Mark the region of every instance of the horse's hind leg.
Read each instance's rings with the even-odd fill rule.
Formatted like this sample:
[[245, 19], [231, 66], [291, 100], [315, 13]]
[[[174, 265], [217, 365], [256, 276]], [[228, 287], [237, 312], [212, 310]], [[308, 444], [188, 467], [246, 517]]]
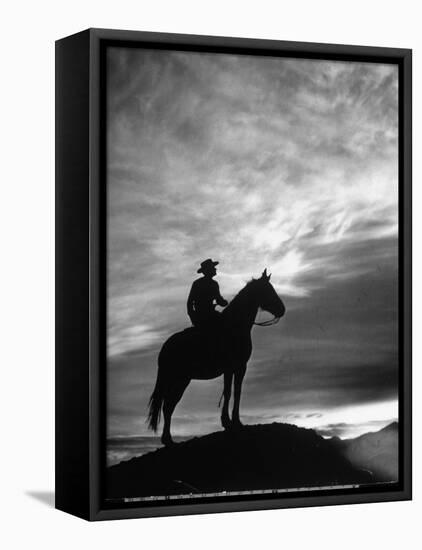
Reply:
[[163, 406], [164, 426], [161, 441], [165, 446], [170, 445], [173, 443], [170, 431], [171, 421], [172, 415], [177, 404], [180, 400], [184, 392], [190, 381], [189, 379], [177, 379], [170, 387], [164, 399]]
[[231, 389], [233, 377], [233, 373], [230, 371], [224, 373], [224, 384], [223, 397], [224, 395], [223, 404], [221, 418], [222, 427], [225, 429], [229, 429], [231, 426], [231, 421], [229, 415], [229, 403], [231, 395]]

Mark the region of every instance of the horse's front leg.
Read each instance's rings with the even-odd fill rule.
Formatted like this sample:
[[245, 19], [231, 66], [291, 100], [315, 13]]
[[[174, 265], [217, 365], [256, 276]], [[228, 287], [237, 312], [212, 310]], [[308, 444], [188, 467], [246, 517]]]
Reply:
[[246, 369], [246, 364], [236, 369], [234, 373], [234, 400], [232, 414], [232, 427], [241, 427], [242, 425], [239, 413], [242, 384], [245, 375]]
[[221, 418], [221, 424], [224, 429], [229, 429], [231, 425], [231, 421], [229, 415], [229, 403], [231, 395], [231, 389], [233, 376], [233, 372], [224, 372], [224, 381], [223, 400], [223, 404]]

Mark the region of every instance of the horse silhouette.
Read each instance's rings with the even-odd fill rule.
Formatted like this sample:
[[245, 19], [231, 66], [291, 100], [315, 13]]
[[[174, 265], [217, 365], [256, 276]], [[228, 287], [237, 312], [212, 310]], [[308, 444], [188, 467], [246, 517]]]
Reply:
[[[191, 380], [208, 380], [224, 375], [223, 404], [221, 418], [223, 429], [242, 427], [239, 414], [239, 409], [242, 383], [252, 351], [251, 331], [254, 324], [266, 326], [276, 321], [285, 314], [285, 306], [270, 282], [266, 268], [259, 279], [253, 279], [236, 295], [228, 306], [222, 313], [217, 329], [209, 333], [203, 333], [192, 327], [174, 334], [163, 344], [158, 357], [158, 371], [155, 387], [150, 398], [148, 419], [150, 428], [156, 432], [160, 421], [161, 410], [164, 417], [164, 426], [161, 440], [164, 445], [173, 443], [170, 431], [171, 418], [175, 408]], [[272, 314], [274, 318], [271, 322], [254, 323], [259, 308]], [[229, 404], [233, 382], [234, 398], [231, 420], [229, 414]]]

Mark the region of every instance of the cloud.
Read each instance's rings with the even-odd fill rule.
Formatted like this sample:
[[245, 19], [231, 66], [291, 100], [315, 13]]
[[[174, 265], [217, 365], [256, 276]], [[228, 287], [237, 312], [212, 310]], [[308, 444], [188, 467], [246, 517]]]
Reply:
[[139, 325], [134, 325], [121, 330], [118, 335], [109, 335], [108, 340], [108, 356], [111, 357], [125, 352], [129, 349], [136, 349], [138, 350], [147, 348], [156, 343], [162, 341], [164, 335], [159, 330], [155, 330], [153, 327], [143, 324]]

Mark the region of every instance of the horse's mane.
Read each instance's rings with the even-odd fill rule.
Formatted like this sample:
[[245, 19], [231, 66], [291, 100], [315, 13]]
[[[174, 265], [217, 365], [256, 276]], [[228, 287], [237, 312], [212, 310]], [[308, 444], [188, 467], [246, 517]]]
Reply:
[[228, 311], [231, 311], [232, 307], [233, 306], [237, 306], [241, 304], [245, 300], [246, 296], [247, 298], [248, 292], [246, 292], [251, 290], [251, 286], [259, 280], [257, 279], [252, 278], [252, 279], [248, 281], [245, 285], [234, 297], [230, 302], [223, 312], [224, 313]]

